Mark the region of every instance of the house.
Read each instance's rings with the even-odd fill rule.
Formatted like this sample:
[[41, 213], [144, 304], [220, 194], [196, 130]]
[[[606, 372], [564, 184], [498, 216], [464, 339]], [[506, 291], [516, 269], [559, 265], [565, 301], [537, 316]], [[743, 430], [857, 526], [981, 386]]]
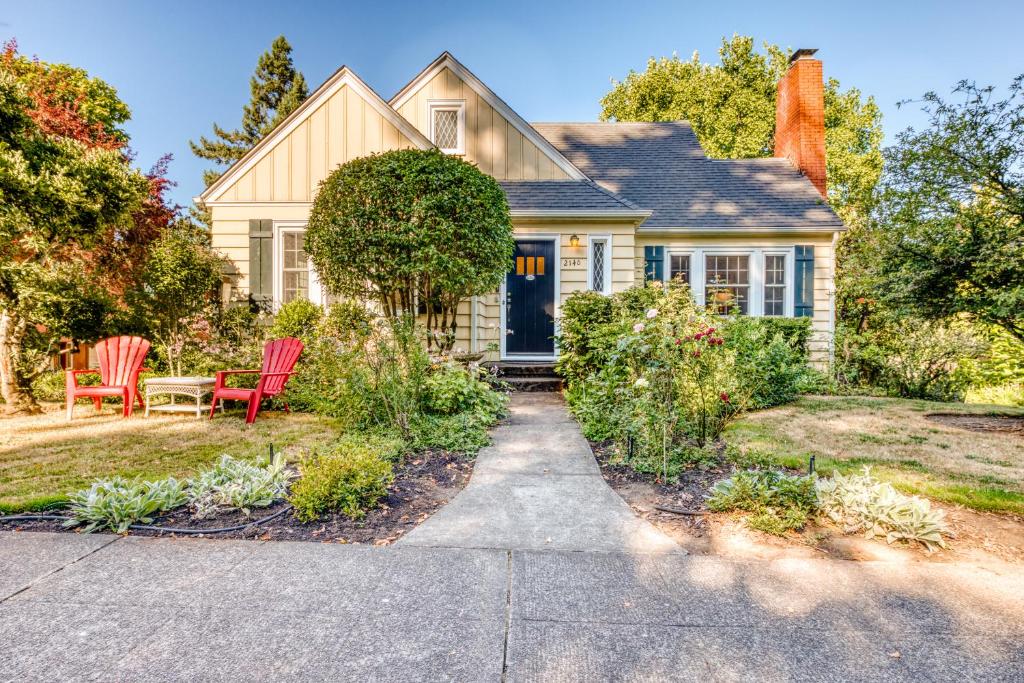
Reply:
[[347, 66], [338, 70], [280, 125], [195, 200], [212, 212], [212, 246], [230, 257], [238, 267], [237, 294], [274, 307], [300, 296], [316, 302], [327, 301], [303, 250], [303, 231], [319, 183], [332, 169], [353, 158], [397, 148], [437, 148], [468, 160], [500, 182], [509, 200], [517, 242], [514, 266], [500, 292], [468, 301], [459, 312], [457, 347], [470, 352], [489, 350], [492, 359], [545, 360], [556, 357], [554, 333], [560, 305], [571, 292], [588, 289], [611, 294], [650, 278], [687, 280], [698, 300], [739, 308], [750, 316], [804, 316], [812, 319], [811, 355], [816, 363], [827, 363], [832, 348], [835, 244], [843, 224], [825, 202], [825, 162], [822, 66], [812, 50], [799, 50], [779, 86], [775, 159], [708, 160], [688, 123], [528, 123], [447, 51], [386, 102]]

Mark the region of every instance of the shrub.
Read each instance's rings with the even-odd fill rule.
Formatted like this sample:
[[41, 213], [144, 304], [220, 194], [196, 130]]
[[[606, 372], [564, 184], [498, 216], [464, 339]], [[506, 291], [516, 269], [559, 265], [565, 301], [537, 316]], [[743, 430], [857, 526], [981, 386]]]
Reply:
[[595, 338], [595, 331], [612, 321], [614, 312], [612, 299], [599, 293], [590, 291], [578, 291], [570, 295], [562, 305], [561, 313], [562, 317], [558, 339], [559, 357], [556, 370], [571, 385], [581, 382], [600, 369], [606, 359], [606, 350], [610, 345]]
[[459, 412], [481, 410], [495, 414], [499, 412], [504, 403], [503, 397], [491, 388], [489, 384], [480, 379], [480, 370], [470, 369], [452, 362], [446, 362], [434, 366], [424, 381], [424, 405], [427, 411], [448, 416]]
[[282, 305], [273, 318], [273, 322], [267, 332], [269, 338], [274, 339], [289, 337], [299, 338], [306, 345], [316, 332], [323, 318], [323, 311], [321, 307], [303, 298], [299, 298]]
[[377, 450], [367, 443], [356, 443], [349, 440], [338, 444], [332, 450], [308, 456], [299, 464], [301, 478], [293, 485], [290, 500], [295, 509], [295, 516], [302, 521], [310, 521], [330, 511], [336, 511], [354, 519], [360, 518], [384, 496], [393, 479], [393, 465]]
[[294, 477], [294, 473], [285, 466], [282, 454], [277, 453], [272, 462], [254, 464], [225, 455], [213, 466], [199, 473], [189, 484], [188, 491], [189, 500], [197, 518], [204, 518], [224, 510], [238, 509], [248, 516], [252, 508], [267, 507], [285, 497], [289, 483]]
[[863, 531], [866, 538], [884, 537], [889, 544], [897, 540], [917, 541], [924, 545], [929, 552], [946, 547], [943, 535], [949, 533], [942, 510], [932, 510], [928, 500], [899, 493], [889, 483], [882, 483], [871, 477], [869, 468], [865, 467], [862, 474], [843, 475], [837, 472], [831, 478], [819, 480], [815, 485], [821, 510], [848, 533]]
[[153, 482], [145, 481], [130, 481], [120, 477], [96, 481], [89, 489], [78, 491], [69, 495], [71, 520], [65, 521], [64, 526], [75, 526], [85, 524], [83, 531], [88, 533], [98, 529], [108, 528], [117, 533], [125, 533], [132, 524], [140, 523], [147, 524], [152, 523], [154, 515], [182, 506], [187, 502], [186, 482], [171, 478]]
[[859, 386], [878, 387], [891, 396], [945, 401], [962, 400], [970, 381], [969, 373], [958, 371], [965, 360], [978, 357], [985, 349], [985, 342], [961, 321], [928, 321], [906, 316], [894, 316], [876, 321], [876, 327], [857, 332], [841, 325], [837, 331], [837, 374], [843, 382]]
[[715, 511], [740, 510], [753, 513], [747, 521], [751, 527], [776, 535], [782, 535], [789, 531], [802, 528], [810, 515], [816, 510], [817, 501], [814, 476], [787, 475], [781, 472], [748, 470], [736, 473], [732, 477], [715, 482], [707, 499], [708, 508]]
[[726, 342], [726, 346], [736, 352], [735, 366], [738, 382], [749, 389], [749, 407], [759, 409], [788, 403], [796, 398], [802, 388], [812, 380], [813, 376], [807, 363], [806, 340], [810, 332], [809, 319], [787, 319], [736, 317], [725, 323], [722, 335]]
[[497, 414], [479, 409], [448, 415], [425, 414], [416, 417], [411, 426], [409, 441], [411, 449], [418, 450], [434, 448], [452, 452], [474, 454], [490, 442], [488, 431], [497, 418]]

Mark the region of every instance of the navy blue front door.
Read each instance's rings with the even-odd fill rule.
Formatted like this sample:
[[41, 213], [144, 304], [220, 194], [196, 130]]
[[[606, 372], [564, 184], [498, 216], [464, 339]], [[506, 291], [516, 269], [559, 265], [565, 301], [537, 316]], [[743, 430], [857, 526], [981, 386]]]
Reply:
[[506, 276], [506, 312], [505, 347], [506, 355], [554, 355], [554, 320], [555, 270], [558, 266], [554, 257], [554, 243], [549, 240], [518, 240], [516, 246], [513, 268]]

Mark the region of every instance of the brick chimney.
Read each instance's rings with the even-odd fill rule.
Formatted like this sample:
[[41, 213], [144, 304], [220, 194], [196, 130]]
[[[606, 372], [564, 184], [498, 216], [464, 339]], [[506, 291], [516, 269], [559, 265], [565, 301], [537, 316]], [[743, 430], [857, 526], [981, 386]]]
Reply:
[[798, 49], [791, 57], [788, 70], [778, 84], [774, 157], [787, 157], [802, 173], [808, 177], [823, 197], [827, 198], [826, 183], [823, 70], [821, 61], [812, 57], [817, 49]]

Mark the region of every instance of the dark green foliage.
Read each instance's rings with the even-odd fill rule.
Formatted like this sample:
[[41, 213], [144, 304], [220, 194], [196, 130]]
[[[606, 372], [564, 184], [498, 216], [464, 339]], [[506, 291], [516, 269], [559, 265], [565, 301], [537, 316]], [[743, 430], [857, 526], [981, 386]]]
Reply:
[[495, 415], [501, 412], [504, 402], [502, 395], [493, 390], [489, 384], [481, 379], [481, 370], [469, 368], [450, 362], [433, 366], [425, 381], [423, 402], [425, 410], [441, 415], [449, 415], [469, 411], [482, 411], [487, 414]]
[[817, 510], [816, 476], [791, 476], [775, 471], [750, 471], [736, 472], [731, 478], [715, 482], [707, 499], [708, 508], [719, 512], [738, 510], [753, 513], [747, 520], [750, 526], [775, 535], [782, 535], [789, 531], [802, 528], [811, 514]]
[[760, 409], [783, 404], [794, 400], [810, 379], [811, 370], [807, 362], [806, 341], [810, 333], [810, 321], [805, 318], [792, 319], [736, 317], [723, 324], [723, 334], [727, 346], [736, 352], [735, 368], [740, 384], [749, 388], [749, 408]]
[[[303, 75], [294, 68], [291, 54], [292, 48], [283, 35], [274, 40], [269, 51], [262, 54], [259, 58], [256, 69], [250, 81], [251, 99], [244, 107], [240, 129], [229, 131], [213, 123], [214, 138], [200, 137], [199, 142], [189, 142], [195, 156], [213, 161], [221, 165], [229, 165], [242, 157], [258, 142], [304, 102], [308, 95], [308, 89]], [[208, 186], [220, 176], [220, 171], [205, 171], [204, 180]]]
[[384, 496], [394, 477], [391, 461], [393, 457], [390, 445], [382, 447], [376, 440], [360, 441], [356, 438], [350, 438], [340, 442], [330, 449], [306, 457], [299, 465], [301, 478], [293, 485], [289, 501], [294, 505], [296, 518], [305, 521], [311, 521], [328, 512], [336, 511], [354, 519], [362, 518]]
[[273, 321], [267, 332], [268, 338], [277, 339], [288, 337], [297, 338], [308, 344], [315, 334], [323, 318], [323, 310], [318, 306], [305, 299], [300, 298], [287, 303], [281, 306], [274, 316]]
[[332, 293], [353, 299], [376, 302], [388, 316], [416, 315], [416, 303], [425, 303], [428, 343], [446, 352], [455, 340], [457, 305], [469, 297], [495, 291], [510, 267], [514, 247], [511, 220], [505, 194], [495, 180], [464, 160], [435, 150], [396, 150], [352, 160], [335, 170], [323, 182], [313, 204], [306, 235], [306, 249], [322, 281]]
[[563, 304], [561, 310], [561, 324], [557, 341], [560, 352], [556, 370], [571, 385], [581, 382], [594, 373], [603, 365], [605, 359], [604, 354], [609, 345], [594, 338], [596, 329], [613, 321], [613, 304], [611, 298], [596, 292], [578, 291], [570, 295]]

